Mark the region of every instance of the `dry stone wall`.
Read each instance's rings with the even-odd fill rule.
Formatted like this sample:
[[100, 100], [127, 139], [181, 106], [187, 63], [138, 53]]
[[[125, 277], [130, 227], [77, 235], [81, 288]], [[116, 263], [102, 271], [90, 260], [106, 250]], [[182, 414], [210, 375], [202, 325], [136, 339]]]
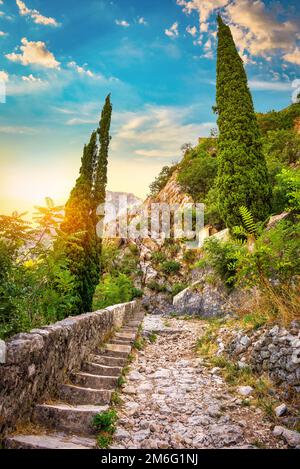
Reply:
[[55, 395], [58, 386], [63, 383], [70, 374], [80, 369], [87, 357], [113, 333], [114, 329], [121, 327], [139, 308], [138, 301], [125, 304], [117, 305], [98, 311], [66, 319], [58, 323], [17, 335], [6, 342], [6, 352], [5, 363], [0, 364], [0, 435], [14, 428], [21, 416], [23, 419], [30, 416], [33, 406], [38, 401], [47, 399], [48, 395]]
[[219, 349], [218, 355], [226, 352], [238, 361], [240, 366], [249, 365], [256, 373], [267, 373], [273, 381], [284, 386], [290, 386], [300, 393], [300, 321], [294, 321], [289, 328], [280, 327], [277, 325], [272, 328], [268, 327], [258, 330], [253, 333], [246, 333], [242, 331], [236, 331], [232, 333], [225, 328], [221, 329], [218, 341]]

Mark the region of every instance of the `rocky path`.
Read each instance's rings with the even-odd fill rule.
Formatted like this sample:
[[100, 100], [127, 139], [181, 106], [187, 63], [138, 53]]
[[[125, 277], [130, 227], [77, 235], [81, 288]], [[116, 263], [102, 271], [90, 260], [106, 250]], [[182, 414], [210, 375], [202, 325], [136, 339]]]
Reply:
[[264, 416], [262, 411], [254, 407], [244, 407], [240, 398], [233, 393], [224, 381], [216, 372], [205, 367], [202, 359], [197, 356], [194, 349], [196, 339], [202, 335], [206, 323], [196, 320], [187, 321], [171, 318], [163, 318], [156, 316], [146, 316], [144, 320], [144, 331], [157, 334], [157, 341], [146, 346], [145, 350], [138, 353], [132, 365], [122, 397], [124, 404], [119, 412], [119, 421], [113, 447], [121, 449], [142, 448], [152, 449], [163, 448], [179, 449], [222, 448], [285, 448], [284, 443], [272, 435], [273, 426]]

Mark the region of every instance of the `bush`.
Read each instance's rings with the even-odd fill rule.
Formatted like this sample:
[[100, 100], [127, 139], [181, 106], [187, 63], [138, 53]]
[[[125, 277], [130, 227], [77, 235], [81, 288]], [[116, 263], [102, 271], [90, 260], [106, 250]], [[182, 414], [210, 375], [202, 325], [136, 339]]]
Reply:
[[235, 285], [237, 280], [236, 276], [237, 274], [237, 267], [238, 261], [240, 257], [241, 250], [246, 249], [238, 245], [233, 242], [222, 242], [214, 238], [211, 238], [206, 241], [204, 245], [204, 251], [206, 258], [206, 264], [213, 268], [214, 270], [220, 277], [228, 288], [232, 289]]
[[148, 288], [158, 293], [166, 292], [167, 290], [166, 286], [160, 284], [154, 280], [150, 281], [149, 281], [147, 285]]
[[276, 185], [274, 189], [273, 202], [273, 209], [275, 213], [280, 213], [286, 210], [289, 211], [300, 211], [300, 170], [284, 169], [276, 176]]
[[167, 257], [165, 253], [161, 251], [157, 251], [152, 253], [151, 260], [152, 260], [154, 264], [158, 264], [166, 261], [167, 259]]
[[183, 261], [187, 264], [191, 264], [195, 263], [197, 255], [197, 251], [190, 249], [188, 250], [186, 250], [183, 254]]
[[120, 274], [114, 277], [109, 274], [107, 274], [103, 279], [96, 289], [93, 306], [94, 310], [102, 309], [115, 304], [119, 304], [128, 302], [133, 299], [134, 291], [132, 280], [124, 274]]
[[[0, 338], [5, 339], [14, 334], [27, 331], [33, 328], [42, 326], [62, 319], [73, 314], [78, 300], [75, 277], [70, 273], [68, 260], [65, 256], [63, 248], [67, 239], [61, 237], [58, 228], [59, 219], [58, 214], [62, 207], [56, 207], [52, 204], [47, 204], [47, 207], [38, 209], [37, 225], [33, 227], [30, 223], [24, 220], [22, 215], [15, 213], [10, 216], [0, 215]], [[51, 231], [53, 244], [45, 243], [44, 236]]]
[[192, 148], [187, 151], [184, 158], [179, 166], [179, 170], [177, 179], [183, 190], [191, 196], [195, 202], [203, 202], [209, 190], [212, 186], [217, 174], [217, 163], [216, 152], [217, 148], [216, 143], [217, 142], [215, 138], [202, 139], [202, 141], [194, 148]]
[[162, 272], [169, 275], [171, 274], [175, 274], [179, 272], [181, 268], [181, 264], [179, 262], [175, 261], [166, 261], [161, 264], [161, 268]]
[[173, 297], [177, 295], [187, 288], [189, 286], [186, 284], [181, 283], [177, 283], [172, 286], [172, 295]]

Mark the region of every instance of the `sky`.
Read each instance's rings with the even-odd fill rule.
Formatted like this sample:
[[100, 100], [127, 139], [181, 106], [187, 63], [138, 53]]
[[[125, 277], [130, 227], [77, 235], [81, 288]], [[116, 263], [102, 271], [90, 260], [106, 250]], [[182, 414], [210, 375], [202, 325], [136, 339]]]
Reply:
[[83, 146], [97, 125], [106, 95], [110, 92], [113, 105], [112, 138], [109, 160], [109, 190], [131, 192], [142, 198], [147, 195], [149, 186], [164, 165], [169, 165], [180, 160], [182, 144], [190, 142], [195, 144], [199, 137], [207, 136], [216, 125], [212, 107], [215, 103], [216, 57], [216, 16], [219, 12], [231, 28], [241, 56], [244, 60], [257, 112], [282, 109], [290, 104], [295, 80], [300, 78], [300, 6], [298, 0], [78, 0], [0, 0], [0, 94], [6, 88], [6, 102], [0, 104], [0, 213], [32, 210], [33, 205], [42, 205], [47, 195], [59, 204], [65, 202], [78, 174]]

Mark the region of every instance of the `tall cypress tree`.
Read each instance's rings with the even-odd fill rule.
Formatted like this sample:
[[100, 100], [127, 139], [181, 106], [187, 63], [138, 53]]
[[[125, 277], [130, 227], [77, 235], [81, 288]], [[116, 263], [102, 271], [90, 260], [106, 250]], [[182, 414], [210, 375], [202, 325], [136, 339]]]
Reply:
[[[111, 140], [110, 131], [112, 111], [112, 107], [109, 94], [106, 98], [105, 105], [104, 105], [98, 130], [97, 130], [99, 137], [99, 152], [95, 178], [94, 197], [94, 215], [93, 217], [95, 224], [103, 222], [103, 216], [97, 216], [97, 206], [105, 204], [106, 196], [106, 190], [108, 175], [107, 177], [108, 157], [108, 153], [110, 141]], [[97, 244], [97, 248], [99, 260], [100, 261], [102, 245], [102, 241], [100, 237], [98, 237]]]
[[91, 310], [91, 306], [93, 293], [93, 281], [95, 274], [95, 268], [93, 260], [93, 227], [91, 223], [92, 200], [91, 197], [93, 185], [94, 159], [97, 152], [97, 133], [93, 132], [91, 136], [89, 144], [84, 146], [80, 175], [76, 182], [75, 186], [71, 193], [65, 208], [65, 219], [61, 226], [62, 232], [71, 237], [66, 246], [66, 253], [69, 263], [69, 267], [76, 280], [76, 286], [77, 300], [75, 314], [86, 312]]
[[220, 133], [218, 141], [218, 173], [217, 182], [220, 213], [227, 227], [231, 228], [242, 223], [239, 211], [241, 206], [246, 206], [251, 212], [256, 221], [265, 220], [270, 212], [271, 188], [269, 183], [266, 162], [263, 156], [259, 129], [255, 113], [251, 94], [248, 86], [246, 73], [241, 59], [236, 48], [230, 29], [219, 15], [218, 20], [219, 29], [218, 35], [217, 84], [217, 101], [218, 123]]
[[[99, 204], [105, 203], [107, 178], [108, 153], [110, 138], [110, 129], [112, 109], [109, 95], [106, 100], [102, 113], [100, 124], [98, 129], [92, 133], [89, 144], [84, 146], [80, 175], [65, 207], [65, 217], [61, 227], [62, 232], [69, 237], [66, 247], [66, 253], [69, 263], [69, 267], [76, 280], [77, 303], [73, 314], [78, 314], [91, 311], [94, 293], [99, 281], [100, 272], [101, 240], [97, 237], [96, 228], [97, 219], [96, 210]], [[99, 138], [99, 153], [98, 150], [98, 136]]]

